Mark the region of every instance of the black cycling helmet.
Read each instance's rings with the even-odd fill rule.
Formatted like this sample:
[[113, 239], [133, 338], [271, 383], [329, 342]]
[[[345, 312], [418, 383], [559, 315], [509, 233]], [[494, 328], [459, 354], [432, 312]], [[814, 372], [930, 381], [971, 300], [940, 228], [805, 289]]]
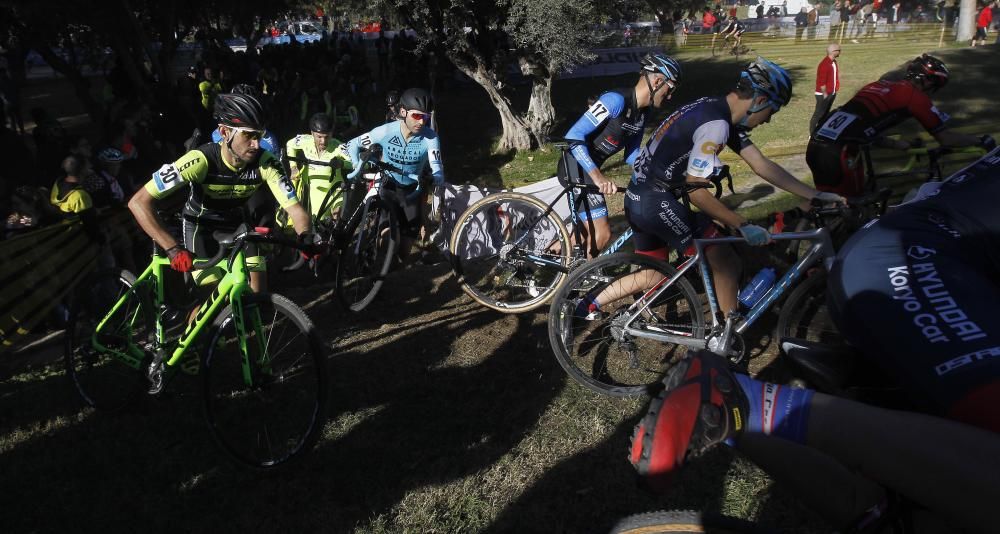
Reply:
[[256, 87], [245, 83], [241, 83], [236, 85], [232, 88], [231, 93], [251, 96], [255, 98], [260, 101], [263, 101], [263, 96], [261, 91]]
[[330, 133], [333, 129], [333, 121], [329, 115], [325, 113], [320, 112], [313, 115], [312, 116], [309, 121], [309, 127], [311, 132], [324, 133]]
[[214, 107], [214, 118], [220, 124], [232, 127], [248, 128], [256, 130], [265, 130], [265, 111], [259, 99], [249, 94], [227, 93], [222, 93], [216, 96]]
[[389, 90], [386, 95], [386, 104], [388, 108], [395, 109], [399, 104], [400, 99], [400, 95], [399, 91], [395, 90]]
[[433, 111], [433, 100], [429, 93], [423, 89], [419, 88], [411, 88], [403, 92], [399, 100], [399, 106], [404, 109], [418, 111], [425, 113], [429, 113]]
[[926, 87], [932, 91], [938, 90], [944, 87], [947, 83], [949, 79], [949, 71], [943, 62], [939, 59], [926, 53], [910, 61], [907, 67], [906, 78], [908, 79], [922, 81]]

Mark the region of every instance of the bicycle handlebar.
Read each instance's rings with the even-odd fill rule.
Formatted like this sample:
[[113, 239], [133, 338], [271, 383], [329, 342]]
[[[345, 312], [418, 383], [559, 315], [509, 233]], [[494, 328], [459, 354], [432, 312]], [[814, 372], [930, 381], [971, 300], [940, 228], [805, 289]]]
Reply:
[[280, 234], [272, 233], [271, 228], [261, 227], [256, 227], [251, 231], [246, 224], [242, 224], [236, 231], [230, 233], [218, 231], [213, 233], [213, 237], [219, 243], [219, 250], [212, 258], [195, 258], [194, 262], [198, 265], [210, 267], [221, 261], [231, 250], [240, 245], [245, 241], [271, 243], [291, 247], [301, 251], [313, 251], [318, 244], [304, 244]]

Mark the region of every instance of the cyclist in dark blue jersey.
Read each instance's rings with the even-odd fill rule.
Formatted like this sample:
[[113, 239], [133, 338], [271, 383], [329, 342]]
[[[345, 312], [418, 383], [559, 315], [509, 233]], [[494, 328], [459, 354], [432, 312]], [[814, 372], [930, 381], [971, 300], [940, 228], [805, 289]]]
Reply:
[[[649, 106], [661, 107], [670, 97], [680, 83], [681, 67], [677, 61], [661, 53], [649, 53], [641, 61], [640, 78], [634, 87], [613, 89], [602, 94], [575, 123], [564, 137], [570, 141], [571, 153], [575, 161], [560, 160], [557, 173], [561, 179], [590, 183], [599, 187], [602, 194], [591, 194], [586, 197], [591, 224], [580, 225], [587, 242], [588, 255], [592, 256], [605, 247], [611, 236], [607, 207], [603, 194], [615, 193], [616, 186], [603, 175], [600, 166], [613, 155], [624, 150], [626, 164], [632, 164], [640, 148]], [[587, 208], [578, 211], [582, 220], [588, 219]]]
[[[704, 182], [722, 167], [717, 154], [727, 146], [739, 154], [755, 173], [777, 187], [806, 199], [816, 198], [827, 203], [844, 202], [844, 198], [832, 193], [822, 193], [801, 182], [763, 154], [750, 140], [748, 131], [770, 121], [773, 115], [790, 101], [792, 88], [791, 78], [783, 68], [762, 57], [744, 68], [736, 87], [725, 96], [702, 98], [683, 106], [669, 116], [653, 133], [633, 164], [633, 176], [626, 195], [625, 206], [626, 216], [633, 229], [636, 252], [666, 260], [670, 249], [686, 254], [691, 254], [692, 238], [718, 236], [713, 220], [737, 231], [752, 245], [765, 245], [771, 240], [767, 230], [751, 223], [728, 208], [704, 188], [690, 193], [690, 202], [701, 210], [697, 213], [691, 212], [674, 191], [686, 182]], [[720, 308], [726, 313], [736, 310], [738, 284], [741, 267], [739, 260], [730, 246], [712, 246], [705, 252], [711, 266]], [[625, 284], [613, 284], [598, 295], [581, 300], [580, 316], [589, 317], [603, 305], [623, 297]], [[642, 280], [630, 280], [632, 284], [642, 284]]]

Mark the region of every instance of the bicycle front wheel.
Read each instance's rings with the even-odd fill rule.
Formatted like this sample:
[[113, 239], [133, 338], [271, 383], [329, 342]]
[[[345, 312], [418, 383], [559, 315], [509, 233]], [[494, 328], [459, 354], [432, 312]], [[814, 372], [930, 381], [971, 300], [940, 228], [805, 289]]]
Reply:
[[65, 362], [67, 373], [83, 400], [89, 405], [99, 409], [112, 411], [124, 408], [141, 389], [142, 377], [137, 368], [144, 357], [148, 344], [154, 341], [154, 310], [145, 286], [135, 287], [135, 276], [128, 271], [108, 272], [98, 274], [79, 286], [70, 306], [69, 319], [65, 334]]
[[724, 39], [717, 39], [713, 40], [711, 52], [713, 57], [719, 57], [725, 54], [728, 47], [728, 41]]
[[612, 529], [611, 534], [622, 534], [701, 533], [736, 534], [763, 533], [772, 531], [743, 520], [724, 516], [712, 516], [693, 511], [661, 511], [635, 515], [627, 517], [618, 522]]
[[[564, 285], [556, 294], [551, 305], [548, 326], [550, 342], [557, 360], [570, 377], [589, 389], [605, 395], [622, 396], [646, 394], [687, 351], [688, 347], [703, 346], [705, 335], [703, 306], [690, 282], [682, 277], [653, 297], [657, 290], [678, 272], [669, 264], [638, 255], [625, 253], [606, 256], [590, 261], [572, 272]], [[688, 339], [690, 343], [669, 343], [625, 333], [626, 326], [656, 335], [661, 334]], [[605, 303], [599, 311], [588, 312], [581, 300], [597, 297], [618, 299]]]
[[551, 297], [565, 280], [571, 254], [570, 238], [563, 223], [554, 211], [547, 213], [549, 207], [537, 198], [521, 193], [505, 192], [486, 197], [470, 206], [460, 217], [452, 236], [450, 247], [454, 269], [462, 290], [480, 304], [504, 313], [520, 313], [540, 307]]
[[212, 434], [221, 447], [237, 461], [254, 467], [267, 468], [282, 464], [311, 449], [318, 438], [325, 420], [328, 383], [325, 357], [320, 339], [307, 315], [287, 298], [273, 293], [243, 296], [241, 313], [237, 314], [232, 305], [227, 306], [216, 321], [204, 359], [203, 374], [205, 416]]
[[846, 345], [842, 336], [836, 326], [827, 304], [826, 293], [828, 274], [822, 270], [816, 270], [799, 283], [783, 304], [779, 313], [776, 336], [779, 340], [783, 338], [796, 338], [824, 344], [833, 347], [842, 347]]
[[346, 246], [341, 250], [336, 275], [337, 297], [344, 308], [350, 311], [359, 312], [366, 308], [376, 297], [391, 267], [400, 239], [398, 225], [393, 207], [378, 199], [371, 199], [367, 209]]

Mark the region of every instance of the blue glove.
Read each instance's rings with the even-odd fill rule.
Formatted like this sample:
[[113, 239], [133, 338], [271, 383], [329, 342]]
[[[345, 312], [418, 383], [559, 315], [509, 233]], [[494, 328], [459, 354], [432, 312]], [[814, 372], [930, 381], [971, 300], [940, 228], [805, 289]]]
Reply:
[[445, 180], [443, 175], [439, 175], [441, 176], [433, 176], [433, 185], [436, 186], [440, 186], [444, 184]]
[[745, 223], [738, 228], [743, 238], [752, 246], [763, 246], [770, 242], [771, 237], [768, 231], [762, 227], [749, 223]]

